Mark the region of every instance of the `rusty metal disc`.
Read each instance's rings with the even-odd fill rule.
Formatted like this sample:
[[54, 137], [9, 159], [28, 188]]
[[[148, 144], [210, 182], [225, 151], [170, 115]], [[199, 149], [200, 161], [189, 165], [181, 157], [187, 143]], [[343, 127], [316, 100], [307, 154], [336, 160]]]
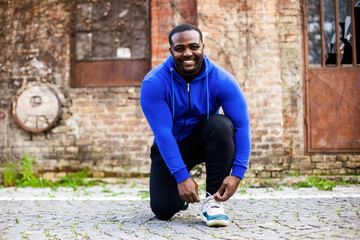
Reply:
[[15, 118], [18, 124], [24, 129], [30, 132], [37, 133], [45, 131], [49, 129], [55, 125], [61, 114], [61, 104], [58, 96], [55, 91], [45, 84], [39, 84], [31, 86], [26, 86], [14, 99], [12, 105], [12, 111]]

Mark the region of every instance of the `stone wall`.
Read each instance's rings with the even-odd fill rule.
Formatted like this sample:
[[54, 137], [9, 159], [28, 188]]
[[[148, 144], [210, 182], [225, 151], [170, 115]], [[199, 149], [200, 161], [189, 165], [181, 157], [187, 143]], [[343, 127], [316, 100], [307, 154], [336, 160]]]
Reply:
[[[35, 165], [38, 173], [49, 178], [63, 176], [68, 172], [87, 168], [96, 176], [135, 176], [149, 174], [149, 148], [153, 139], [151, 131], [143, 115], [139, 104], [140, 86], [98, 87], [87, 87], [75, 88], [71, 87], [71, 34], [73, 1], [68, 0], [24, 1], [7, 0], [0, 2], [0, 75], [0, 172], [2, 172], [5, 162], [20, 161], [22, 154], [27, 153], [36, 159]], [[217, 0], [151, 0], [151, 62], [153, 67], [161, 63], [168, 55], [168, 33], [175, 25], [186, 22], [198, 25], [204, 34], [205, 54], [234, 75], [246, 95], [250, 110], [252, 133], [252, 150], [249, 169], [245, 176], [264, 179], [284, 177], [288, 175], [321, 174], [343, 175], [360, 173], [360, 156], [347, 154], [335, 155], [321, 154], [310, 156], [305, 153], [304, 124], [304, 95], [302, 49], [301, 9], [299, 0], [271, 0], [262, 5], [257, 1]], [[23, 86], [38, 82], [45, 82], [56, 90], [62, 103], [62, 115], [54, 128], [42, 133], [34, 134], [22, 130], [15, 121], [11, 113], [11, 100]]]

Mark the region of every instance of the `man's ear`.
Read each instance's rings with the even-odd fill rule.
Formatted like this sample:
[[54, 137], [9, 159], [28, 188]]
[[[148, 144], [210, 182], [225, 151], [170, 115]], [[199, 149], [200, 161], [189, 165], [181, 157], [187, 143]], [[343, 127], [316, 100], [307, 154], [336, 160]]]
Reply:
[[172, 41], [171, 41], [169, 49], [169, 51], [172, 55], [172, 50], [173, 44], [172, 46]]

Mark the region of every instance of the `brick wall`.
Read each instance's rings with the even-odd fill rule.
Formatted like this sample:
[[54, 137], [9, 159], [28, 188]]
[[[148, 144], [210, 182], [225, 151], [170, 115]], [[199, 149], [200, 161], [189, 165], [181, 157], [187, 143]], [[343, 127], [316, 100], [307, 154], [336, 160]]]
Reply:
[[[0, 121], [0, 173], [5, 162], [19, 161], [22, 154], [26, 153], [35, 158], [38, 173], [50, 178], [64, 175], [68, 172], [88, 168], [92, 171], [94, 176], [132, 176], [149, 173], [149, 148], [153, 139], [151, 131], [141, 111], [139, 104], [140, 86], [74, 88], [70, 87], [71, 53], [70, 30], [72, 23], [71, 11], [73, 1], [68, 0], [26, 1], [13, 1], [9, 0], [0, 2], [0, 114], [5, 113], [5, 118]], [[152, 0], [151, 5], [151, 25], [152, 67], [160, 64], [168, 55], [168, 33], [175, 25], [186, 22], [198, 25], [204, 34], [205, 52], [210, 58], [233, 74], [237, 79], [247, 98], [251, 116], [252, 138], [252, 152], [249, 169], [245, 176], [265, 179], [283, 177], [296, 174], [322, 174], [343, 175], [360, 173], [360, 156], [347, 154], [331, 155], [321, 154], [310, 156], [304, 153], [304, 98], [301, 17], [300, 4], [298, 0], [271, 0], [262, 5], [257, 1], [217, 0]], [[52, 86], [59, 95], [62, 105], [62, 115], [54, 128], [43, 133], [33, 134], [22, 130], [15, 121], [11, 113], [11, 100], [24, 85], [35, 82], [44, 82]]]
[[246, 1], [236, 4], [238, 1], [221, 0], [213, 1], [209, 5], [207, 0], [198, 0], [199, 27], [206, 32], [205, 42], [206, 46], [205, 52], [220, 65], [224, 67], [236, 77], [246, 96], [250, 111], [252, 134], [252, 148], [250, 166], [251, 171], [248, 171], [247, 176], [258, 177], [278, 177], [278, 171], [282, 170], [284, 152], [283, 137], [283, 119], [282, 108], [283, 104], [281, 84], [280, 52], [279, 45], [279, 18], [277, 1], [269, 1], [265, 4], [260, 4], [255, 1]]
[[305, 154], [304, 140], [304, 108], [303, 63], [302, 46], [301, 13], [300, 2], [296, 0], [276, 0], [268, 1], [264, 4], [254, 1], [218, 0], [211, 1], [203, 0], [198, 0], [198, 22], [205, 35], [205, 53], [216, 62], [234, 75], [237, 79], [247, 98], [250, 110], [252, 133], [252, 149], [249, 167], [246, 177], [265, 178], [283, 178], [289, 175], [334, 175], [359, 174], [359, 155], [336, 154], [332, 155], [321, 154], [310, 156]]
[[169, 47], [168, 36], [170, 31], [177, 25], [185, 23], [189, 23], [197, 26], [197, 8], [196, 1], [192, 0], [152, 0], [151, 3], [151, 26], [152, 62], [152, 66], [154, 67], [162, 63], [166, 58], [169, 54]]
[[[4, 37], [1, 43], [1, 54], [0, 58], [1, 68], [0, 111], [5, 113], [6, 118], [0, 121], [0, 171], [1, 173], [5, 162], [20, 161], [22, 155], [27, 153], [36, 159], [35, 164], [37, 172], [49, 178], [63, 176], [68, 172], [76, 171], [86, 168], [90, 169], [94, 176], [134, 176], [148, 174], [150, 164], [149, 149], [153, 140], [151, 131], [142, 113], [139, 102], [140, 94], [140, 86], [109, 87], [92, 87], [74, 88], [70, 87], [71, 53], [70, 33], [72, 22], [71, 12], [74, 2], [69, 0], [55, 1], [50, 0], [44, 1], [37, 1], [6, 1], [0, 4], [0, 10], [1, 18], [0, 27]], [[55, 89], [60, 98], [62, 105], [62, 114], [56, 126], [47, 132], [35, 134], [24, 131], [16, 123], [11, 113], [11, 100], [22, 87], [29, 83], [43, 82], [48, 84]], [[168, 33], [175, 25], [186, 22], [196, 24], [196, 2], [188, 0], [151, 1], [151, 19], [152, 65], [160, 64], [168, 54]]]

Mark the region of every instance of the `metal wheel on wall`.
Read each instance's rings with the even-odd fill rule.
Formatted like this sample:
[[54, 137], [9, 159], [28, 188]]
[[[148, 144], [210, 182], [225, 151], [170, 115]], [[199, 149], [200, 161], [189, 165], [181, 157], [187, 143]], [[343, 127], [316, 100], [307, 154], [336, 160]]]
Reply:
[[14, 98], [12, 105], [12, 112], [16, 121], [20, 127], [27, 131], [34, 133], [42, 132], [47, 130], [54, 126], [58, 120], [61, 114], [61, 104], [57, 94], [52, 88], [45, 84], [37, 84], [33, 85], [26, 85]]

